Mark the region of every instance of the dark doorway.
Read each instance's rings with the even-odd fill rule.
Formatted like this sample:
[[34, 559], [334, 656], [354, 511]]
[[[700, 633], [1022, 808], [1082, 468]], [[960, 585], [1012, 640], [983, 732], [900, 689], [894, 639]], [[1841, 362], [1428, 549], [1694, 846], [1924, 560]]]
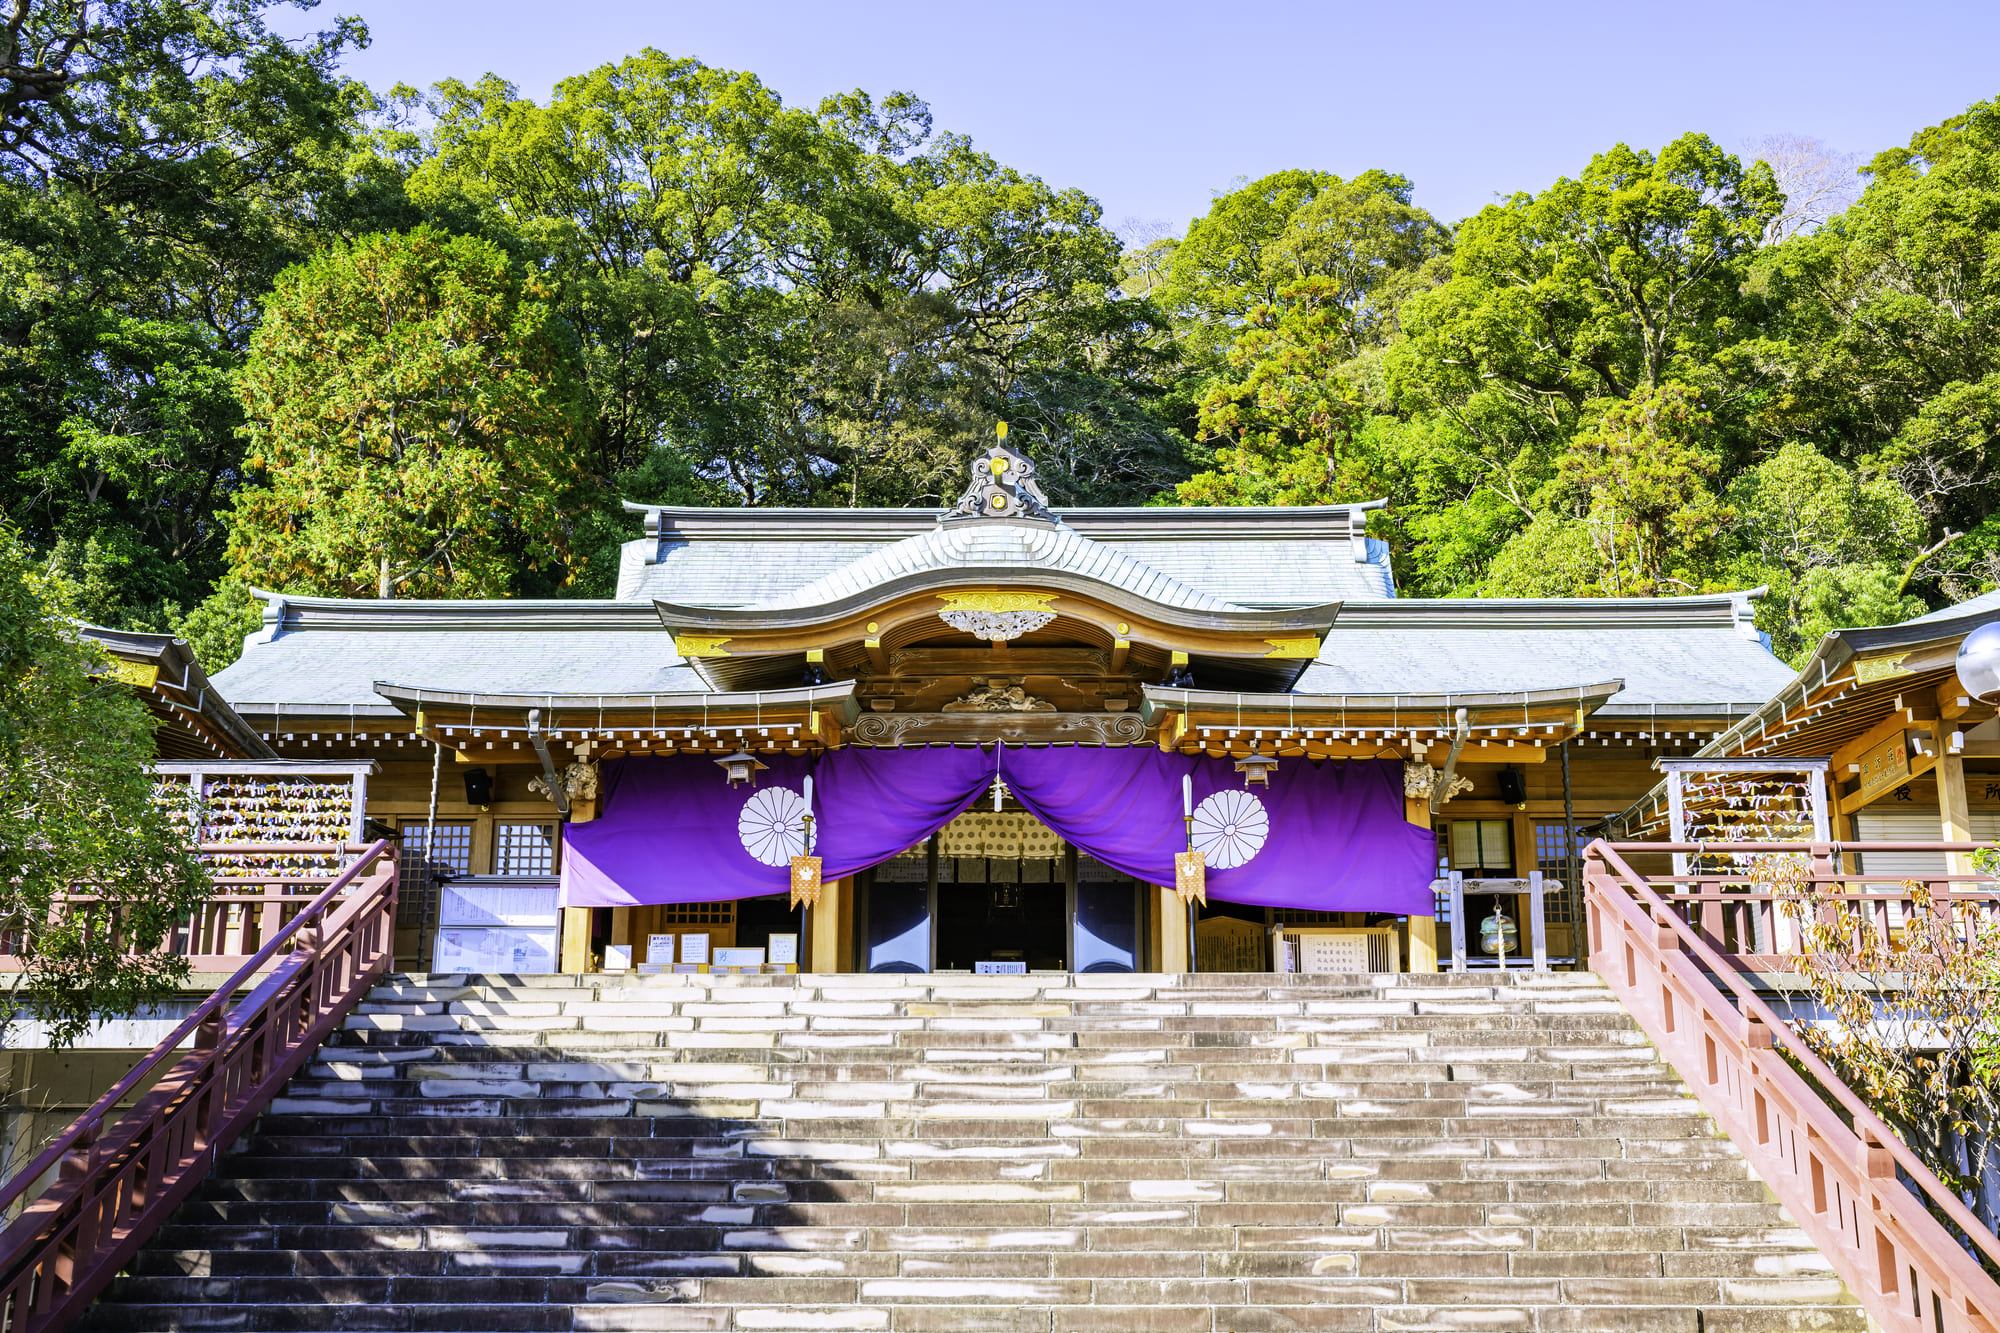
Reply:
[[[938, 891], [937, 960], [939, 969], [972, 971], [982, 962], [1023, 963], [1029, 971], [1067, 969], [1066, 943], [1068, 932], [1066, 894], [1060, 863], [1039, 863], [1028, 869], [1040, 882], [1024, 882], [1018, 868], [1030, 863], [1015, 861], [970, 862], [961, 857], [955, 882], [940, 884]], [[979, 868], [980, 879], [970, 879], [964, 872]]]

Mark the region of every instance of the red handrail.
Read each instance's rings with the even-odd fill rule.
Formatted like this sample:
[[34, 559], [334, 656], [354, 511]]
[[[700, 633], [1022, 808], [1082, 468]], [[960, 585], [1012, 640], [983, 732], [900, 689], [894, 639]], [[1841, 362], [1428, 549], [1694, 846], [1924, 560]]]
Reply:
[[[0, 1235], [0, 1333], [54, 1333], [76, 1317], [208, 1172], [214, 1162], [393, 963], [397, 862], [389, 842], [373, 843], [242, 967], [29, 1165], [0, 1187], [0, 1210], [11, 1206], [60, 1163], [60, 1176]], [[190, 1034], [196, 1041], [148, 1094], [104, 1133], [116, 1105], [170, 1060]], [[297, 945], [241, 1002], [230, 1003], [292, 941]]]
[[[1639, 1023], [1881, 1327], [1892, 1333], [1993, 1333], [2000, 1328], [2000, 1287], [1925, 1204], [1950, 1218], [1982, 1253], [2000, 1264], [2000, 1241], [1805, 1044], [1738, 974], [1737, 969], [1618, 855], [1621, 849], [1674, 850], [1660, 844], [1614, 846], [1599, 840], [1584, 850], [1592, 969], [1604, 977]], [[1804, 853], [1825, 849], [1804, 844], [1732, 844], [1729, 849]], [[1845, 1121], [1776, 1049], [1781, 1046], [1846, 1114]], [[1940, 850], [1941, 844], [1869, 844], [1873, 848]], [[1915, 1193], [1898, 1179], [1899, 1168], [1915, 1186]], [[1978, 844], [1950, 845], [1952, 850], [1973, 850]]]

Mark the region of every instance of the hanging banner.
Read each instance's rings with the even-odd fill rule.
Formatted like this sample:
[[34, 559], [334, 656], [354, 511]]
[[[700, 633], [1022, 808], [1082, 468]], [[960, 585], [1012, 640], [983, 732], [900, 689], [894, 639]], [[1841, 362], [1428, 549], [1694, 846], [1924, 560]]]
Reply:
[[[922, 842], [974, 804], [997, 776], [1051, 835], [1140, 882], [1171, 886], [1188, 834], [1182, 815], [1182, 778], [1193, 777], [1193, 840], [1202, 855], [1206, 893], [1222, 901], [1307, 909], [1429, 914], [1436, 859], [1434, 834], [1405, 822], [1400, 761], [1281, 761], [1265, 789], [1247, 789], [1229, 760], [1163, 753], [1149, 747], [939, 748], [916, 750], [841, 749], [816, 757], [772, 756], [754, 786], [730, 786], [713, 762], [698, 755], [607, 760], [609, 794], [602, 819], [566, 828], [562, 880], [568, 906], [613, 906], [722, 900], [786, 892], [794, 856], [816, 856], [827, 880], [850, 876]], [[815, 779], [811, 848], [805, 845], [803, 779]]]

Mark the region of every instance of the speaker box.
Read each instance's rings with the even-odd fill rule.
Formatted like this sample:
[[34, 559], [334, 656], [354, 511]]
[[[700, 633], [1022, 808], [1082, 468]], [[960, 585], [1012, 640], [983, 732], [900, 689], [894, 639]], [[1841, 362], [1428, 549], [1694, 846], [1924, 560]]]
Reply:
[[1523, 771], [1517, 767], [1508, 767], [1500, 770], [1497, 778], [1502, 801], [1511, 805], [1520, 805], [1526, 801], [1526, 786]]
[[493, 777], [482, 767], [474, 767], [466, 770], [463, 774], [467, 804], [483, 808], [491, 805], [493, 797]]

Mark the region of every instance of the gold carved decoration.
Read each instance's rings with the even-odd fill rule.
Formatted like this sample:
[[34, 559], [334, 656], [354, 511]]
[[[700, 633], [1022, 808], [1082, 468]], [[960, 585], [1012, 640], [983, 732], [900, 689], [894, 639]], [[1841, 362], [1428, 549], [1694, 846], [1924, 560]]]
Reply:
[[675, 647], [682, 657], [689, 659], [719, 657], [732, 655], [722, 646], [731, 641], [726, 637], [675, 636]]
[[105, 668], [104, 675], [109, 678], [138, 688], [149, 689], [156, 685], [158, 677], [158, 666], [151, 664], [141, 664], [113, 657]]
[[946, 609], [993, 613], [1026, 611], [1031, 612], [1047, 612], [1056, 595], [995, 591], [937, 594], [947, 605]]
[[1272, 638], [1264, 640], [1272, 647], [1264, 656], [1270, 658], [1315, 659], [1319, 656], [1320, 643], [1316, 637], [1303, 637], [1301, 638]]
[[1855, 677], [1857, 684], [1865, 685], [1880, 681], [1901, 673], [1904, 669], [1901, 665], [1902, 656], [1884, 656], [1857, 661], [1855, 665]]

